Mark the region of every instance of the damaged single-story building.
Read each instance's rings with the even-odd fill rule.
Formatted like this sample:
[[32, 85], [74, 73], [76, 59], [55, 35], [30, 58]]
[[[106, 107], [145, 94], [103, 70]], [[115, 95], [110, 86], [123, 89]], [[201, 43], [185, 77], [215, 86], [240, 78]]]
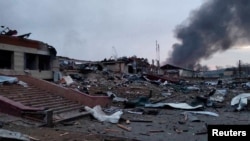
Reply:
[[163, 71], [163, 74], [169, 77], [176, 77], [174, 78], [179, 77], [195, 77], [197, 76], [197, 72], [193, 70], [187, 69], [173, 65], [169, 64], [166, 64], [160, 67], [161, 71]]
[[112, 70], [114, 72], [121, 73], [119, 72], [127, 73], [128, 71], [127, 67], [124, 61], [105, 61], [101, 62], [101, 65], [108, 70]]
[[226, 71], [226, 69], [218, 69], [220, 70], [215, 70], [203, 71], [199, 72], [199, 77], [208, 78], [219, 78], [224, 77], [224, 73], [225, 74], [229, 75], [230, 73], [230, 71]]
[[53, 77], [53, 71], [58, 71], [59, 69], [58, 60], [57, 62], [56, 56], [57, 52], [55, 48], [47, 44], [40, 41], [35, 40], [27, 39], [27, 37], [23, 35], [19, 36], [8, 35], [4, 34], [0, 34], [0, 73], [6, 75], [21, 75], [28, 74], [34, 77], [44, 79], [52, 79]]
[[142, 58], [138, 58], [135, 56], [131, 57], [124, 57], [120, 58], [117, 60], [108, 60], [104, 59], [101, 63], [103, 67], [114, 72], [131, 73], [129, 74], [138, 73], [144, 73], [149, 72], [149, 67], [150, 65], [146, 59]]

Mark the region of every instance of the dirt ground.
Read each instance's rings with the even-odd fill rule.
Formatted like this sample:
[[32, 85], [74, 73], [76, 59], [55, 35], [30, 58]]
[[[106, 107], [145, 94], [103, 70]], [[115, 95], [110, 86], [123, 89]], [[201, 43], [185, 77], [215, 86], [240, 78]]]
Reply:
[[[0, 115], [0, 120], [2, 123], [2, 128], [8, 130], [22, 133], [29, 136], [34, 140], [47, 141], [117, 141], [164, 141], [168, 140], [175, 141], [181, 141], [185, 140], [196, 141], [207, 141], [207, 125], [216, 124], [234, 125], [237, 124], [250, 124], [249, 107], [242, 111], [236, 111], [230, 106], [230, 102], [233, 97], [244, 92], [249, 92], [249, 90], [245, 90], [240, 87], [233, 88], [227, 88], [227, 93], [223, 102], [219, 102], [214, 106], [206, 106], [202, 109], [195, 110], [197, 111], [207, 111], [216, 113], [220, 116], [194, 115], [197, 119], [192, 121], [187, 118], [183, 112], [191, 111], [189, 110], [176, 109], [167, 107], [163, 108], [147, 108], [138, 106], [134, 108], [124, 108], [124, 102], [114, 103], [108, 107], [103, 107], [103, 110], [115, 111], [115, 109], [122, 110], [123, 112], [118, 124], [106, 122], [101, 122], [94, 118], [90, 114], [75, 120], [69, 121], [54, 125], [54, 127], [38, 127], [39, 124], [35, 122], [3, 114]], [[129, 100], [137, 98], [141, 96], [148, 96], [151, 89], [153, 94], [149, 101], [153, 102], [181, 102], [190, 103], [197, 100], [197, 96], [205, 96], [212, 90], [208, 86], [204, 86], [201, 91], [188, 91], [190, 92], [176, 91], [181, 89], [175, 85], [167, 86], [160, 86], [144, 82], [142, 83], [132, 83], [126, 86], [117, 86], [112, 82], [103, 83], [103, 85], [92, 85], [89, 90], [91, 94], [94, 94], [107, 91], [111, 91], [120, 97], [128, 98]], [[135, 111], [135, 110], [143, 113], [141, 114], [130, 113], [129, 111]], [[163, 97], [162, 93], [171, 93], [168, 95]], [[121, 125], [127, 128], [126, 129], [119, 127]]]
[[[219, 109], [207, 109], [207, 111], [212, 111], [218, 113], [220, 117], [214, 117], [202, 115], [197, 115], [200, 121], [193, 122], [184, 120], [184, 116], [181, 114], [184, 110], [166, 109], [161, 109], [157, 115], [137, 115], [126, 113], [122, 115], [122, 119], [131, 119], [130, 123], [126, 123], [125, 120], [118, 122], [121, 124], [132, 129], [129, 131], [125, 130], [119, 127], [115, 124], [106, 122], [100, 122], [90, 116], [87, 116], [76, 120], [63, 123], [56, 125], [52, 128], [42, 127], [36, 127], [30, 120], [26, 121], [23, 119], [15, 118], [11, 120], [9, 115], [5, 115], [9, 121], [3, 122], [3, 129], [7, 129], [11, 131], [19, 132], [41, 141], [110, 141], [134, 141], [138, 140], [143, 141], [163, 141], [168, 140], [175, 141], [179, 141], [187, 139], [195, 141], [207, 141], [206, 125], [209, 124], [250, 124], [249, 112], [245, 111], [239, 112], [235, 112], [227, 111], [224, 107]], [[142, 120], [146, 122], [133, 122], [132, 118], [133, 119]]]
[[[23, 119], [18, 119], [10, 120], [9, 115], [5, 115], [9, 121], [3, 122], [3, 129], [8, 129], [8, 130], [22, 133], [41, 141], [48, 141], [46, 140], [55, 141], [130, 141], [135, 140], [146, 141], [163, 141], [167, 140], [178, 141], [187, 139], [197, 141], [207, 141], [206, 125], [209, 124], [250, 124], [249, 112], [247, 111], [235, 112], [231, 111], [226, 108], [220, 108], [218, 109], [210, 108], [205, 111], [210, 111], [218, 113], [220, 117], [216, 117], [201, 115], [197, 115], [199, 120], [194, 122], [189, 121], [185, 121], [185, 117], [181, 114], [185, 110], [167, 109], [149, 109], [159, 111], [158, 115], [137, 115], [124, 112], [121, 119], [119, 123], [131, 129], [130, 131], [125, 130], [119, 127], [115, 124], [106, 122], [100, 122], [89, 115], [82, 118], [76, 120], [63, 123], [56, 125], [52, 128], [42, 127], [38, 127], [30, 121], [26, 121]], [[142, 120], [145, 122], [136, 122], [136, 120]], [[126, 123], [126, 119], [130, 120], [130, 123]]]

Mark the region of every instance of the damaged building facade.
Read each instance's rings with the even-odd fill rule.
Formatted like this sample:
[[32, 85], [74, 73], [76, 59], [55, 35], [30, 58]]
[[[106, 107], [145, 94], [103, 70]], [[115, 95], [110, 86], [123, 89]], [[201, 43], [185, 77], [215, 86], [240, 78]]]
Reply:
[[39, 41], [28, 39], [23, 36], [19, 36], [3, 35], [4, 34], [0, 35], [0, 73], [6, 75], [22, 75], [27, 74], [37, 78], [46, 79], [52, 79], [53, 77], [53, 71], [57, 71], [58, 69], [58, 65], [56, 57], [56, 52], [55, 48], [49, 45]]
[[180, 67], [169, 64], [166, 64], [160, 67], [160, 68], [163, 72], [164, 76], [176, 78], [182, 77], [186, 78], [184, 77], [197, 77], [198, 73], [196, 71]]
[[60, 70], [74, 71], [73, 70], [77, 71], [77, 70], [82, 73], [85, 73], [91, 71], [100, 70], [106, 70], [111, 71], [116, 73], [120, 73], [137, 74], [137, 73], [142, 74], [154, 72], [152, 70], [153, 66], [148, 63], [147, 59], [143, 58], [131, 57], [125, 57], [119, 58], [116, 60], [108, 59], [110, 60], [105, 59], [101, 61], [90, 61], [74, 59], [66, 57], [61, 56], [57, 56], [60, 66], [59, 64]]

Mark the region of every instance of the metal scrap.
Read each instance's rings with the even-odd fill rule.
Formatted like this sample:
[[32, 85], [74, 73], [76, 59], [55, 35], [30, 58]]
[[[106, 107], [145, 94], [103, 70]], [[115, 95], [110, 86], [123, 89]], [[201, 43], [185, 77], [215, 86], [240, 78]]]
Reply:
[[236, 109], [239, 111], [243, 109], [247, 104], [247, 102], [250, 97], [250, 93], [243, 93], [241, 94], [240, 94], [234, 97], [231, 101], [231, 106], [236, 106]]
[[22, 134], [18, 132], [15, 132], [3, 129], [0, 129], [0, 139], [6, 141], [13, 141], [11, 140], [20, 141], [30, 141], [29, 137], [26, 135]]

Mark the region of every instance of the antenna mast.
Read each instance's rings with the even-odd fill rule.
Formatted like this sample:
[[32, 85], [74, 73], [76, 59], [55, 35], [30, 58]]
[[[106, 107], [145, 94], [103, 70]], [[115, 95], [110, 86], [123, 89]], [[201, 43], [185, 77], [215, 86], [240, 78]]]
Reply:
[[156, 59], [157, 71], [158, 75], [159, 74], [160, 66], [160, 46], [157, 42], [157, 39], [156, 42]]

